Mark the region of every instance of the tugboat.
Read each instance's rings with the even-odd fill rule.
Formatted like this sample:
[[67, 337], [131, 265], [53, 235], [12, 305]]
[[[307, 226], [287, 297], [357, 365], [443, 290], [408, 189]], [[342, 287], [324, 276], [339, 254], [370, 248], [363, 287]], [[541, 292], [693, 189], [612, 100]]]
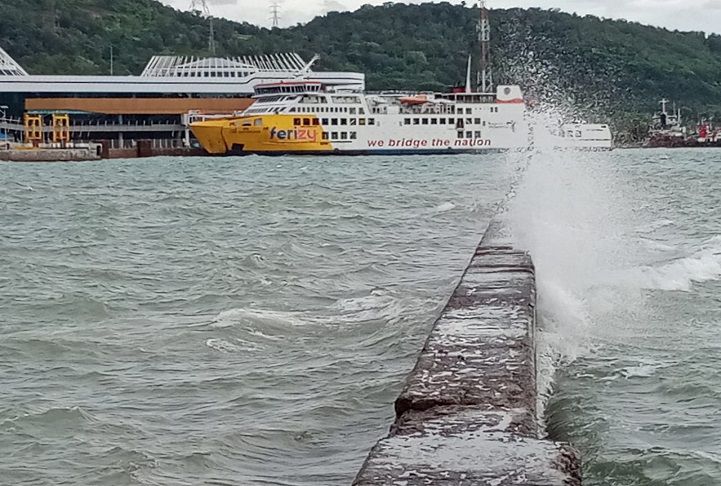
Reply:
[[649, 134], [645, 146], [650, 147], [680, 147], [686, 145], [687, 133], [686, 128], [682, 125], [682, 121], [680, 109], [676, 109], [674, 113], [668, 113], [667, 108], [670, 101], [664, 98], [659, 102], [661, 106], [661, 111], [654, 114], [650, 127]]

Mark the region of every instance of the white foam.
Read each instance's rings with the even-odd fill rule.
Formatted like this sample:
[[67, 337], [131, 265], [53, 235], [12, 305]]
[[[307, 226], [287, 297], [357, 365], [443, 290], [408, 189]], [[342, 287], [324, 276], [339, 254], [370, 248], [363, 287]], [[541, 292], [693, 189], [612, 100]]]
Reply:
[[206, 346], [216, 351], [224, 353], [232, 353], [236, 352], [241, 351], [241, 347], [219, 338], [211, 338], [206, 340]]
[[531, 253], [536, 269], [539, 320], [538, 351], [540, 411], [551, 391], [555, 370], [590, 352], [593, 348], [593, 338], [600, 334], [615, 333], [615, 327], [624, 325], [626, 316], [636, 312], [643, 307], [643, 293], [620, 295], [616, 289], [606, 286], [612, 277], [632, 262], [639, 251], [628, 241], [639, 241], [635, 231], [640, 225], [632, 210], [634, 206], [625, 195], [630, 191], [610, 165], [612, 154], [547, 152], [533, 155], [512, 199], [508, 203], [505, 219], [516, 245]]
[[702, 247], [689, 256], [654, 266], [647, 265], [628, 270], [620, 276], [620, 281], [627, 285], [632, 285], [647, 289], [674, 291], [691, 291], [694, 284], [719, 279], [721, 275], [721, 235], [717, 235], [704, 243]]
[[452, 210], [456, 208], [456, 205], [451, 202], [447, 202], [440, 205], [435, 208], [435, 212], [440, 213], [447, 212]]
[[244, 308], [234, 308], [222, 312], [217, 315], [211, 324], [212, 327], [221, 328], [232, 327], [239, 324], [253, 325], [259, 323], [272, 324], [286, 326], [300, 326], [312, 323], [312, 320], [307, 318], [298, 312], [290, 312], [264, 309]]

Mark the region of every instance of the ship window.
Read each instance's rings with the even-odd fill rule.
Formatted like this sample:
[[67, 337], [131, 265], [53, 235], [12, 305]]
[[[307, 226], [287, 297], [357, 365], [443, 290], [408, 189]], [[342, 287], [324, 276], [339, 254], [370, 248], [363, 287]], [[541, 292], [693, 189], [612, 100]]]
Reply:
[[470, 124], [469, 125], [473, 123], [473, 120], [471, 118], [467, 118], [466, 120], [466, 124]]
[[463, 133], [462, 131], [458, 131], [457, 134], [457, 138], [462, 139], [463, 137]]
[[323, 133], [322, 131], [322, 139], [324, 140], [328, 140], [329, 136], [329, 133], [324, 131]]
[[296, 107], [291, 107], [289, 111], [294, 113], [296, 109], [294, 108]]
[[304, 118], [303, 121], [303, 125], [306, 126], [310, 126], [311, 124], [311, 120], [308, 118]]
[[358, 113], [361, 114], [365, 114], [365, 112], [364, 108], [360, 107], [362, 108], [359, 108]]
[[349, 113], [351, 114], [355, 114], [356, 113], [356, 109], [352, 107], [352, 108], [349, 109]]
[[466, 108], [466, 114], [470, 114], [472, 113], [472, 109], [470, 108]]
[[314, 126], [318, 126], [320, 123], [319, 119], [315, 118], [313, 118], [312, 121], [312, 125]]
[[409, 118], [405, 118], [404, 120], [404, 124], [406, 125], [410, 125], [411, 123], [411, 119]]
[[484, 128], [486, 126], [486, 122], [487, 121], [483, 120], [482, 125]]
[[351, 118], [349, 121], [351, 122], [349, 123], [351, 126], [355, 126], [357, 124], [357, 120], [355, 118]]
[[444, 118], [440, 118], [439, 121], [441, 125], [445, 125], [446, 123], [446, 119]]
[[332, 132], [331, 135], [331, 139], [335, 140], [338, 139], [338, 132]]
[[328, 125], [328, 118], [322, 118], [321, 122], [323, 126]]
[[471, 139], [473, 135], [472, 132], [468, 131], [466, 133], [466, 138]]
[[347, 140], [348, 136], [348, 133], [346, 132], [341, 132], [340, 135], [341, 140]]
[[365, 118], [361, 118], [358, 120], [359, 124], [359, 125], [364, 126], [366, 124], [366, 120]]
[[429, 123], [429, 119], [427, 118], [423, 118], [422, 120], [422, 124], [424, 125], [428, 125]]
[[375, 119], [373, 118], [369, 118], [368, 121], [368, 125], [375, 125]]
[[357, 132], [350, 132], [350, 139], [352, 140], [356, 140], [357, 138]]
[[582, 132], [579, 130], [577, 130], [576, 133], [576, 137], [580, 137], [578, 138], [582, 137]]
[[336, 118], [332, 118], [331, 121], [331, 125], [338, 125], [338, 119]]
[[345, 118], [341, 118], [340, 121], [340, 125], [346, 125], [348, 124], [348, 120]]
[[480, 139], [481, 137], [481, 132], [479, 131], [475, 131], [475, 137], [476, 139]]
[[298, 126], [301, 125], [301, 119], [299, 118], [295, 118], [294, 117], [293, 124]]
[[257, 126], [262, 126], [263, 124], [263, 120], [260, 118], [254, 120], [254, 125]]
[[475, 124], [480, 125], [481, 123], [481, 119], [479, 118], [475, 118], [474, 121]]
[[420, 119], [416, 118], [414, 118], [413, 121], [413, 125], [419, 125], [420, 123]]
[[430, 121], [431, 126], [432, 125], [434, 125], [438, 124], [436, 118], [432, 118]]
[[455, 120], [454, 118], [449, 118], [448, 122], [449, 124], [453, 124]]

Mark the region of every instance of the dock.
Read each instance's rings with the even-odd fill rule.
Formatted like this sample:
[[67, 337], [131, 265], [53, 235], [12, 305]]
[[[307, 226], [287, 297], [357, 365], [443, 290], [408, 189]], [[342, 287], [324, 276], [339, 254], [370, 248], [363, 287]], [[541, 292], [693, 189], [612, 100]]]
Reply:
[[493, 222], [475, 252], [461, 280], [432, 329], [418, 360], [395, 403], [396, 419], [390, 429], [390, 433], [373, 447], [354, 482], [354, 486], [390, 485], [405, 486], [429, 485], [450, 486], [575, 486], [581, 484], [581, 462], [578, 452], [570, 445], [545, 439], [538, 420], [535, 341], [536, 329], [536, 292], [535, 271], [530, 254], [511, 246], [500, 224]]

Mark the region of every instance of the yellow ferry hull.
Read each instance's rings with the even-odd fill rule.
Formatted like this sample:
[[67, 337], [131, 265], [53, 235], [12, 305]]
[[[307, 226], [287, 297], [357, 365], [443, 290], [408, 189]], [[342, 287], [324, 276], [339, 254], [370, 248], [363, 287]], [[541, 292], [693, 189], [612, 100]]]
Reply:
[[334, 151], [330, 141], [323, 140], [323, 130], [317, 117], [306, 115], [301, 117], [291, 115], [276, 115], [248, 116], [237, 118], [210, 120], [191, 124], [191, 130], [202, 146], [210, 154], [217, 155], [253, 153], [271, 154], [296, 153], [317, 153]]

